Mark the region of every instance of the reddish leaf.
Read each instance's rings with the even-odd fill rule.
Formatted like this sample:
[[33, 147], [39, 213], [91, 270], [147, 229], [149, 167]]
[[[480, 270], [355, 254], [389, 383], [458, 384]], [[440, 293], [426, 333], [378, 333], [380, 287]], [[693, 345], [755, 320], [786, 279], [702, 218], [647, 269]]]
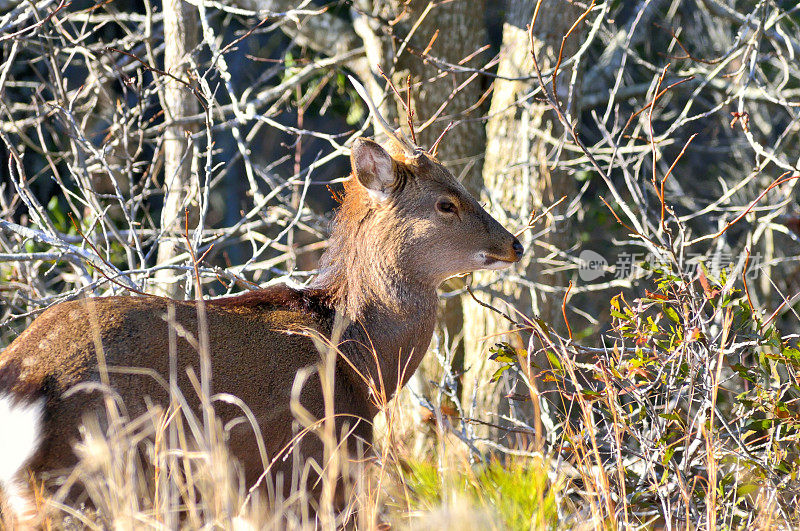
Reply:
[[711, 299], [717, 296], [721, 291], [717, 288], [712, 288], [704, 272], [701, 267], [699, 270], [698, 278], [703, 289], [706, 298]]
[[645, 290], [646, 297], [648, 298], [665, 301], [669, 299], [667, 296], [662, 294], [650, 292], [649, 290]]

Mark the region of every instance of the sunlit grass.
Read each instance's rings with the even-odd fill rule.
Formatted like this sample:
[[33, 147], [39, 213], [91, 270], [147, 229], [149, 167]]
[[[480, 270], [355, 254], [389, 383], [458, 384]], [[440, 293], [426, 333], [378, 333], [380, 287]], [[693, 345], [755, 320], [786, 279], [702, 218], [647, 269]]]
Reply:
[[[392, 508], [413, 527], [415, 523], [428, 521], [446, 514], [451, 518], [459, 520], [472, 517], [494, 529], [544, 529], [556, 526], [558, 519], [555, 491], [550, 487], [546, 471], [537, 459], [514, 459], [505, 463], [494, 460], [489, 463], [451, 467], [441, 470], [434, 460], [405, 462], [393, 488], [402, 488], [405, 496], [398, 495], [399, 500]], [[458, 512], [464, 513], [459, 517]]]

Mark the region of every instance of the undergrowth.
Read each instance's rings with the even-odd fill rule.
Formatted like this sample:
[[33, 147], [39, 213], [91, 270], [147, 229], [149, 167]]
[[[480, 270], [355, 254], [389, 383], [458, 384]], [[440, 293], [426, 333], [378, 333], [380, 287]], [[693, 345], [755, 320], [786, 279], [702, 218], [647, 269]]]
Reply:
[[466, 510], [473, 515], [481, 515], [483, 524], [495, 529], [538, 529], [555, 527], [559, 520], [554, 489], [550, 486], [545, 468], [536, 459], [517, 459], [503, 464], [496, 460], [486, 464], [442, 469], [437, 463], [430, 461], [412, 461], [404, 463], [395, 489], [402, 489], [402, 495], [398, 497], [399, 501], [387, 505], [387, 510], [405, 516], [398, 521], [414, 525], [414, 515], [424, 515], [423, 519], [436, 512], [448, 507], [454, 510]]

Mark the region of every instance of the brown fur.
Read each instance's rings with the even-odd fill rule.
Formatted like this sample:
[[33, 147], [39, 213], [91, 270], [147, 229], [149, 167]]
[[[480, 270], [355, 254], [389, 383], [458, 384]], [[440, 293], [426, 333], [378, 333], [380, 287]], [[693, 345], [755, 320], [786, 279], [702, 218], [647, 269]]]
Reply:
[[[490, 217], [441, 164], [423, 154], [413, 158], [396, 155], [392, 158], [376, 144], [361, 139], [353, 146], [353, 172], [317, 279], [306, 289], [278, 285], [236, 296], [205, 301], [214, 393], [230, 393], [242, 399], [253, 411], [264, 436], [270, 459], [278, 455], [293, 435], [290, 394], [297, 372], [319, 363], [321, 357], [309, 335], [330, 337], [337, 310], [348, 319], [339, 343], [334, 388], [337, 429], [355, 426], [354, 435], [369, 443], [372, 419], [384, 402], [409, 379], [421, 361], [432, 336], [437, 305], [436, 288], [448, 275], [517, 262], [521, 249], [515, 238]], [[169, 373], [168, 308], [173, 305], [177, 323], [196, 337], [199, 327], [197, 302], [180, 302], [157, 297], [118, 296], [62, 303], [47, 310], [0, 355], [0, 394], [11, 394], [17, 401], [31, 401], [40, 396], [46, 397], [42, 443], [27, 467], [40, 477], [74, 462], [72, 447], [83, 416], [89, 409], [99, 409], [100, 401], [88, 399], [85, 392], [69, 393], [76, 384], [99, 381], [98, 343], [109, 367], [147, 367], [166, 378]], [[143, 396], [163, 404], [168, 392], [152, 377], [116, 370], [110, 373], [111, 386], [123, 397], [130, 416], [144, 411]], [[232, 452], [240, 459], [249, 485], [264, 471], [253, 436], [245, 422], [234, 429], [229, 440]], [[186, 375], [187, 366], [199, 371], [199, 355], [186, 339], [177, 338], [178, 383], [194, 409], [200, 406]], [[323, 418], [324, 406], [319, 378], [311, 377], [302, 389], [301, 402], [317, 418]], [[321, 460], [321, 443], [309, 437], [300, 446], [304, 456]], [[242, 414], [236, 407], [220, 404], [215, 408], [224, 423]], [[438, 208], [443, 197], [457, 207], [457, 213], [442, 213]], [[291, 460], [278, 461], [276, 472], [290, 474]]]

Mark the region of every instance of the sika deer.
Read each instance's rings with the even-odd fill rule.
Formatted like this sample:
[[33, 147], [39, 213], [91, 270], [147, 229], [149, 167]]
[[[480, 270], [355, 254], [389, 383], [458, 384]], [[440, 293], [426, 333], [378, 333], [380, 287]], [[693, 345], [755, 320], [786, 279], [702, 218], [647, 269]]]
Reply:
[[[321, 356], [308, 333], [309, 329], [330, 338], [337, 312], [347, 319], [338, 344], [334, 388], [337, 434], [348, 423], [354, 436], [371, 441], [371, 422], [382, 403], [407, 382], [422, 360], [431, 340], [437, 308], [436, 288], [449, 276], [481, 269], [502, 269], [519, 260], [523, 248], [515, 237], [496, 222], [440, 163], [401, 136], [388, 144], [388, 151], [373, 141], [358, 138], [351, 151], [352, 177], [346, 182], [344, 200], [336, 217], [328, 249], [321, 260], [318, 278], [305, 288], [276, 285], [236, 296], [206, 300], [205, 309], [214, 392], [235, 394], [251, 408], [262, 431], [270, 459], [281, 452], [293, 435], [289, 396], [298, 370], [320, 363]], [[0, 479], [11, 511], [20, 522], [32, 511], [28, 471], [40, 478], [75, 461], [73, 447], [83, 415], [102, 404], [83, 393], [67, 393], [78, 383], [99, 381], [98, 345], [108, 366], [144, 367], [166, 377], [170, 370], [168, 310], [173, 307], [175, 319], [182, 328], [196, 334], [199, 324], [198, 303], [154, 297], [114, 296], [61, 303], [47, 310], [0, 355]], [[150, 376], [111, 371], [108, 378], [133, 415], [146, 397], [157, 403], [167, 403], [167, 390]], [[244, 426], [232, 430], [228, 445], [241, 464], [250, 485], [264, 470], [252, 433]], [[178, 383], [187, 398], [195, 396], [185, 368], [198, 365], [198, 354], [185, 339], [177, 339]], [[302, 389], [299, 402], [318, 419], [326, 413], [319, 377], [310, 377]], [[318, 441], [304, 440], [300, 451], [305, 458], [320, 461], [323, 449]], [[221, 406], [216, 411], [224, 423], [242, 414], [237, 408]], [[278, 461], [276, 472], [291, 474], [291, 460]], [[200, 408], [197, 398], [190, 406]]]

